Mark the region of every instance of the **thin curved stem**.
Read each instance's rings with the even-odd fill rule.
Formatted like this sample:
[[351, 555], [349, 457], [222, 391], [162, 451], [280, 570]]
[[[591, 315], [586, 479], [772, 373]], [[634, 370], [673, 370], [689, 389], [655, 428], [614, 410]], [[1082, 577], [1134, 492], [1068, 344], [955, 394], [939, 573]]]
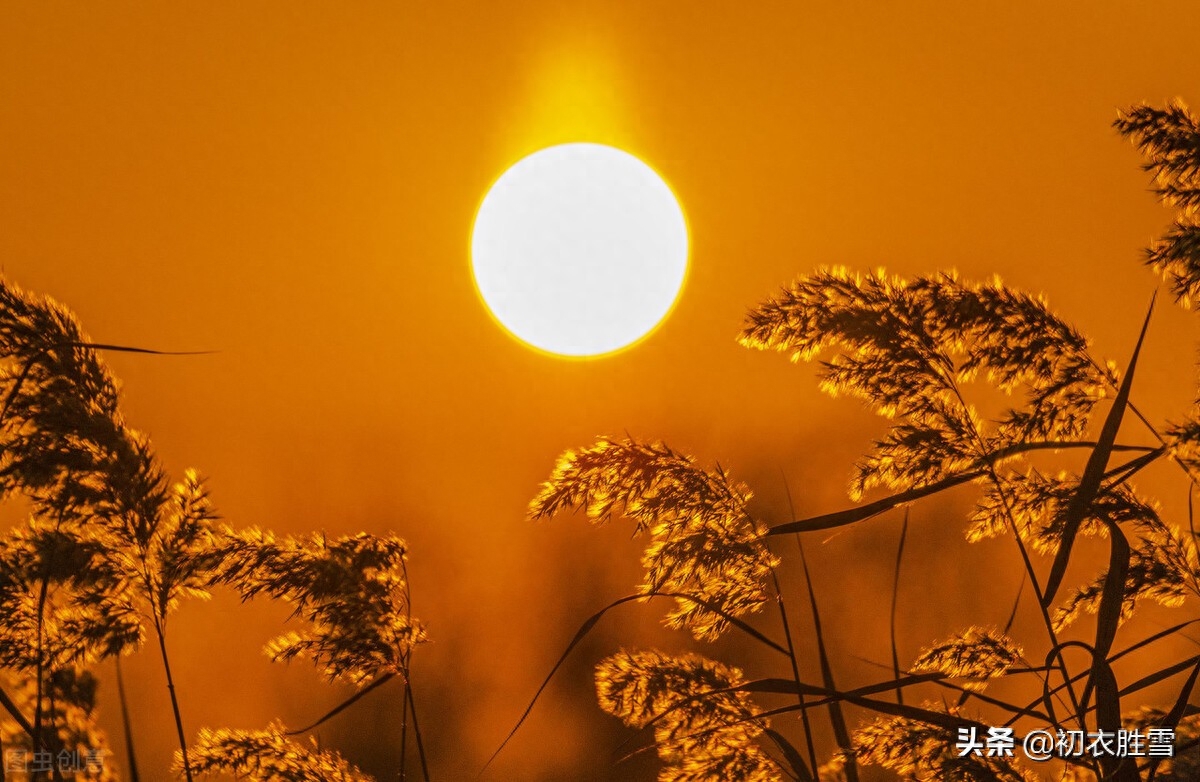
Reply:
[[193, 782], [193, 776], [188, 755], [188, 749], [182, 719], [165, 641], [165, 629], [162, 622], [156, 613], [154, 617], [154, 624], [168, 688], [178, 740], [182, 755], [182, 763], [185, 779], [189, 782]]

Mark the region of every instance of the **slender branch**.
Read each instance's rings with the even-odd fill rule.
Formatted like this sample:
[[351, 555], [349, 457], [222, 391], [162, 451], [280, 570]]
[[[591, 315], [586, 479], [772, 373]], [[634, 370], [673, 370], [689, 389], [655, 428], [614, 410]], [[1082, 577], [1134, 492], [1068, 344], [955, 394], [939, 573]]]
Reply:
[[414, 691], [409, 680], [409, 685], [406, 690], [406, 696], [412, 717], [413, 730], [418, 752], [424, 782], [430, 782], [430, 777], [426, 755], [416, 709]]
[[115, 658], [117, 684], [125, 747], [129, 769], [130, 782], [141, 782], [139, 773], [133, 733], [120, 658], [119, 653]]
[[[1043, 592], [1026, 546], [1020, 536], [1010, 500], [1003, 488], [998, 475], [993, 468], [989, 467], [990, 477], [1001, 500], [1014, 539], [1035, 597], [1039, 612], [1053, 648], [1058, 648], [1060, 643], [1047, 607], [1045, 603]], [[1072, 677], [1063, 655], [1059, 654], [1056, 658], [1058, 662], [1057, 666], [1066, 688], [1074, 713], [1079, 721], [1081, 730], [1086, 730], [1078, 696], [1075, 691]]]
[[[411, 645], [401, 656], [403, 679], [401, 732], [400, 765], [398, 777], [403, 782], [407, 777], [407, 741], [409, 706], [411, 697], [410, 674], [410, 666], [412, 651]], [[411, 611], [412, 603], [410, 582], [405, 559], [401, 557], [400, 564], [404, 586], [406, 618], [411, 622]], [[414, 707], [413, 713], [414, 719], [414, 731], [417, 730]], [[422, 757], [423, 769], [425, 759]]]
[[[821, 620], [812, 580], [802, 540], [797, 534], [796, 538], [806, 583], [817, 643], [818, 655], [824, 686], [831, 691], [837, 691], [823, 635]], [[832, 701], [827, 705], [835, 738], [846, 762], [843, 771], [848, 782], [858, 782], [858, 771], [853, 744], [848, 731], [840, 703]]]
[[[798, 687], [801, 681], [798, 662], [781, 591], [776, 573], [772, 567], [772, 576], [774, 583], [793, 675]], [[814, 778], [818, 771], [819, 767], [812, 730], [807, 708], [801, 708], [801, 720], [805, 735], [806, 749]], [[795, 518], [795, 509], [790, 487], [785, 475], [782, 475], [790, 515]], [[799, 704], [803, 707], [806, 700], [805, 695], [799, 691], [797, 695]], [[800, 547], [800, 537], [797, 532], [795, 539], [798, 547]]]
[[163, 622], [155, 610], [154, 615], [154, 624], [168, 688], [178, 740], [181, 749], [183, 770], [187, 782], [193, 782], [193, 776], [188, 755], [188, 749], [182, 719], [166, 646]]
[[[901, 567], [908, 530], [909, 520], [909, 511], [906, 507], [898, 545], [894, 572], [892, 598], [890, 612], [889, 628], [891, 653], [894, 677], [898, 680], [901, 672], [898, 655], [896, 636], [896, 620]], [[903, 706], [903, 686], [897, 686], [896, 691], [897, 702]]]
[[[37, 606], [36, 669], [36, 678], [35, 705], [33, 719], [32, 745], [35, 749], [44, 746], [43, 742], [42, 727], [45, 667], [44, 632], [44, 613], [47, 600], [49, 584], [49, 572], [44, 572], [41, 581]], [[33, 782], [37, 782], [41, 777], [41, 768], [35, 768], [31, 778]]]
[[400, 756], [398, 778], [403, 782], [407, 779], [406, 763], [408, 718], [409, 710], [408, 701], [409, 693], [408, 676], [404, 675], [404, 685], [402, 697], [402, 709], [401, 732]]
[[[1059, 646], [1057, 635], [1043, 597], [1043, 593], [1027, 549], [1021, 538], [1012, 508], [1012, 504], [1005, 491], [995, 467], [996, 459], [986, 458], [985, 471], [1000, 497], [1009, 526], [1037, 600], [1048, 636], [1054, 648]], [[1060, 671], [1076, 714], [1079, 715], [1081, 729], [1085, 729], [1080, 712], [1079, 703], [1072, 684], [1070, 672], [1062, 655], [1058, 655]], [[964, 418], [970, 434], [975, 441], [980, 453], [988, 454], [988, 449], [982, 436], [970, 415], [966, 414]], [[946, 382], [959, 402], [963, 411], [969, 413], [970, 408], [966, 403], [956, 382], [951, 378], [947, 378]]]
[[[780, 583], [773, 567], [771, 574], [785, 638], [789, 654], [789, 659], [794, 680], [798, 686], [797, 695], [798, 703], [803, 707], [806, 701], [804, 694], [799, 689], [801, 679], [794, 644]], [[809, 758], [810, 768], [814, 770], [818, 768], [814, 742], [812, 736], [811, 725], [807, 715], [807, 709], [802, 709], [801, 716]]]
[[[1168, 441], [1140, 410], [1131, 398], [1126, 401], [1126, 406], [1160, 444], [1165, 447], [1169, 445]], [[1194, 473], [1190, 467], [1175, 454], [1169, 452], [1170, 459], [1176, 463], [1187, 477], [1193, 486], [1200, 486], [1200, 478]], [[1118, 390], [1118, 384], [1114, 383], [1107, 373], [1092, 357], [1088, 355], [1088, 359], [1096, 370], [1108, 381], [1110, 387], [1114, 390]], [[1117, 449], [1115, 445], [1113, 450]]]

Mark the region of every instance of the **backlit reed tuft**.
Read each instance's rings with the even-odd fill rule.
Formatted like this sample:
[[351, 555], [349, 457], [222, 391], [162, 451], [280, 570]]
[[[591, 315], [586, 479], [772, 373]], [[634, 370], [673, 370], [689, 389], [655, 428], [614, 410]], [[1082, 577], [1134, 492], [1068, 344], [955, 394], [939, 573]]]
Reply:
[[667, 615], [668, 626], [688, 629], [697, 639], [714, 640], [729, 626], [728, 616], [738, 617], [759, 610], [767, 599], [766, 580], [777, 560], [766, 547], [761, 528], [745, 508], [751, 496], [745, 486], [732, 481], [724, 469], [704, 470], [691, 458], [675, 452], [663, 444], [601, 438], [594, 446], [562, 454], [551, 476], [530, 506], [530, 518], [546, 518], [566, 509], [583, 509], [592, 521], [603, 524], [617, 515], [629, 518], [651, 539], [641, 559], [647, 573], [641, 587], [644, 592], [676, 594], [677, 608]]
[[1168, 233], [1147, 249], [1146, 262], [1167, 281], [1177, 300], [1185, 307], [1193, 308], [1200, 294], [1200, 122], [1182, 101], [1177, 100], [1161, 108], [1143, 105], [1122, 112], [1115, 124], [1118, 131], [1133, 141], [1145, 158], [1144, 168], [1152, 174], [1153, 188], [1165, 204], [1178, 210], [1173, 224]]
[[741, 782], [775, 782], [783, 779], [778, 767], [756, 743], [769, 723], [758, 714], [747, 693], [732, 690], [744, 682], [741, 671], [694, 654], [674, 656], [655, 651], [620, 652], [602, 661], [596, 668], [596, 689], [601, 708], [635, 728], [653, 726], [657, 751], [664, 765], [659, 777], [660, 782], [699, 782], [703, 780], [735, 780]]
[[294, 606], [296, 616], [304, 622], [304, 629], [283, 634], [268, 644], [267, 652], [275, 661], [306, 657], [318, 665], [329, 678], [359, 685], [387, 674], [407, 676], [407, 655], [428, 637], [422, 623], [411, 617], [405, 568], [406, 544], [398, 537], [361, 534], [329, 540], [321, 533], [302, 538], [276, 536], [258, 529], [235, 531], [226, 529], [220, 546], [221, 564], [214, 580], [232, 586], [245, 600], [261, 596], [281, 599]]
[[[1093, 406], [1103, 396], [1105, 376], [1091, 362], [1084, 337], [1051, 312], [1043, 299], [1008, 289], [999, 282], [969, 285], [950, 273], [904, 280], [879, 271], [864, 275], [833, 267], [804, 277], [749, 313], [740, 341], [748, 347], [789, 353], [794, 361], [809, 361], [832, 352], [820, 365], [821, 388], [830, 394], [860, 397], [872, 410], [895, 422], [890, 432], [858, 466], [851, 491], [856, 498], [874, 486], [901, 489], [931, 483], [990, 459], [1007, 448], [1027, 442], [1076, 437], [1081, 433]], [[980, 376], [1006, 394], [1023, 388], [1023, 405], [1011, 408], [988, 426], [964, 397], [961, 384]]]
[[974, 689], [982, 689], [989, 679], [1001, 677], [1022, 660], [1022, 652], [1019, 646], [1006, 636], [991, 628], [971, 627], [961, 633], [925, 649], [912, 664], [911, 670], [918, 673], [941, 673], [953, 678], [967, 679], [965, 686]]
[[[188, 751], [189, 765], [199, 774], [231, 774], [237, 778], [259, 782], [374, 782], [373, 778], [363, 773], [333, 752], [320, 749], [315, 739], [296, 741], [289, 739], [283, 726], [276, 723], [263, 730], [202, 729], [193, 745]], [[176, 771], [183, 769], [182, 757], [177, 752]]]
[[[858, 729], [854, 736], [857, 761], [865, 765], [883, 767], [903, 779], [918, 782], [1038, 782], [1042, 779], [1030, 769], [1024, 768], [1015, 758], [993, 757], [971, 754], [961, 757], [954, 747], [957, 736], [946, 728], [903, 717], [881, 717]], [[928, 708], [940, 708], [928, 703]]]

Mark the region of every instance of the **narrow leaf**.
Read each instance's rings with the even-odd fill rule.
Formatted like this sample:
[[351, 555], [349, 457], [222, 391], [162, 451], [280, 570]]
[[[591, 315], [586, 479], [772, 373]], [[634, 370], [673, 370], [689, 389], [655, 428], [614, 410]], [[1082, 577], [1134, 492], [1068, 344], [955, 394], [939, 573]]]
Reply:
[[1095, 652], [1097, 658], [1106, 659], [1112, 647], [1120, 620], [1126, 592], [1126, 580], [1130, 557], [1130, 548], [1126, 537], [1117, 524], [1109, 521], [1110, 559], [1098, 612]]
[[685, 594], [658, 592], [648, 592], [643, 594], [630, 595], [617, 599], [585, 620], [559, 657], [520, 716], [517, 722], [480, 771], [481, 776], [511, 740], [526, 720], [550, 682], [572, 652], [590, 633], [608, 611], [628, 603], [655, 597], [668, 597], [693, 601], [704, 608], [720, 615], [732, 624], [766, 645], [786, 656], [789, 651], [744, 622], [708, 602]]
[[[901, 673], [896, 638], [896, 619], [901, 567], [909, 523], [909, 514], [907, 508], [904, 515], [895, 563], [889, 626], [890, 640], [890, 647], [894, 678], [899, 679]], [[903, 703], [903, 687], [896, 687], [896, 697], [898, 703]]]
[[366, 695], [393, 678], [394, 674], [388, 673], [377, 678], [311, 724], [299, 729], [286, 732], [284, 735], [291, 736], [301, 735], [315, 729], [348, 708]]
[[116, 664], [116, 671], [117, 685], [124, 740], [128, 766], [130, 782], [140, 782], [140, 777], [131, 720], [129, 715], [127, 698], [125, 688], [120, 658], [118, 655], [115, 660]]
[[[807, 560], [802, 542], [798, 541], [813, 620], [823, 684], [828, 690], [837, 691], [823, 633], [819, 610]], [[839, 703], [831, 700], [828, 705], [828, 709], [835, 738], [839, 747], [843, 752], [847, 760], [844, 771], [848, 782], [858, 782], [857, 766], [853, 754], [853, 746], [844, 716]]]
[[1121, 689], [1119, 693], [1122, 697], [1154, 685], [1200, 662], [1200, 654], [1178, 662], [1146, 676]]
[[1043, 607], [1049, 608], [1065, 575], [1074, 541], [1083, 520], [1096, 497], [1127, 405], [1138, 358], [1154, 307], [1154, 302], [1152, 298], [1126, 372], [1101, 431], [1096, 445], [1090, 455], [1076, 492], [1062, 514], [1062, 540], [1051, 568], [1042, 597]]
[[777, 535], [836, 528], [871, 518], [896, 507], [937, 493], [980, 477], [985, 473], [981, 469], [955, 475], [929, 485], [912, 489], [857, 507], [778, 525], [770, 528], [767, 535]]
[[816, 782], [811, 771], [795, 747], [779, 732], [771, 728], [765, 728], [764, 732], [779, 748], [789, 766], [801, 782]]
[[24, 732], [32, 738], [34, 731], [33, 725], [28, 720], [20, 711], [16, 705], [3, 689], [0, 689], [0, 703], [13, 719], [21, 728]]

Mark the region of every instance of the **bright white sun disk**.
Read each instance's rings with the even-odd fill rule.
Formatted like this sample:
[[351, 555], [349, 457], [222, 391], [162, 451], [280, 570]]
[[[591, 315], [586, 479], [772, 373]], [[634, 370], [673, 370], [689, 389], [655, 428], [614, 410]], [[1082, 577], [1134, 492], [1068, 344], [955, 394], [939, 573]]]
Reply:
[[666, 183], [648, 166], [628, 153], [604, 145], [580, 143], [551, 147], [532, 154], [509, 168], [489, 190], [477, 214], [472, 239], [472, 259], [475, 282], [487, 307], [504, 328], [520, 340], [543, 351], [564, 356], [596, 356], [619, 350], [646, 336], [667, 316], [679, 294], [687, 271], [688, 236], [681, 208]]

